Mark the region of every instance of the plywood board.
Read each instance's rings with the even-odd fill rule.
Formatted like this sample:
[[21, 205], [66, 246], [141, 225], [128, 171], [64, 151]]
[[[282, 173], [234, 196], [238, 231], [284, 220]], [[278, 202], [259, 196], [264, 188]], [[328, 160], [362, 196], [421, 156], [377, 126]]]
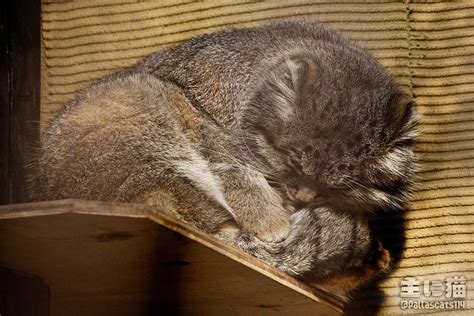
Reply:
[[164, 214], [153, 212], [140, 205], [70, 200], [5, 206], [0, 207], [0, 266], [27, 272], [39, 276], [51, 287], [51, 313], [55, 315], [68, 314], [127, 315], [163, 312], [178, 314], [265, 314], [336, 315], [342, 311], [342, 301], [337, 297], [320, 289], [309, 286], [273, 268], [258, 260]]

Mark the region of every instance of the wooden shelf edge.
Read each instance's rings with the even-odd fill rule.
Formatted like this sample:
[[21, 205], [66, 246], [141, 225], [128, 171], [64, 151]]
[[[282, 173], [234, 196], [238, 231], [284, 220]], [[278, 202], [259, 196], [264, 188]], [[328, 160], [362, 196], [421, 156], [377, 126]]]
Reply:
[[218, 240], [195, 228], [168, 215], [150, 209], [146, 205], [138, 204], [92, 201], [70, 199], [66, 200], [39, 202], [0, 206], [0, 220], [26, 217], [54, 215], [70, 213], [77, 214], [129, 217], [136, 218], [147, 218], [152, 221], [171, 230], [179, 233], [253, 270], [258, 272], [287, 287], [319, 303], [326, 305], [339, 312], [343, 312], [344, 300], [342, 297], [328, 292], [320, 288], [306, 284], [269, 265], [264, 262]]

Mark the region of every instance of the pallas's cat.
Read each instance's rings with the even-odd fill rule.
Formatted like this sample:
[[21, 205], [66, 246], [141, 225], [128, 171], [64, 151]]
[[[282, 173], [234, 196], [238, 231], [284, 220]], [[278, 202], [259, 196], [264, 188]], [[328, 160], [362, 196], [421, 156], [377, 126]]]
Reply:
[[255, 28], [228, 30], [193, 38], [175, 47], [153, 54], [129, 68], [102, 79], [78, 93], [46, 131], [37, 162], [34, 191], [38, 199], [78, 198], [110, 201], [141, 202], [171, 214], [297, 277], [310, 281], [343, 274], [360, 276], [353, 286], [386, 269], [389, 261], [388, 254], [372, 236], [365, 217], [368, 212], [401, 207], [407, 199], [414, 170], [414, 154], [409, 144], [416, 135], [417, 116], [411, 101], [372, 57], [336, 32], [320, 24], [300, 21], [282, 21]]

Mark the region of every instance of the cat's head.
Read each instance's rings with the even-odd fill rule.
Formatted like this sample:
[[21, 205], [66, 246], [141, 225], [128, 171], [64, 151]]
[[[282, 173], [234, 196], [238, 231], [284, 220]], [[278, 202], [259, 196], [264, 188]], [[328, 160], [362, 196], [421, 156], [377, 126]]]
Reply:
[[390, 77], [373, 59], [362, 52], [328, 44], [325, 49], [314, 53], [303, 51], [293, 52], [268, 66], [268, 70], [255, 82], [246, 102], [245, 110], [239, 122], [246, 148], [250, 149], [257, 169], [264, 172], [269, 182], [280, 191], [285, 201], [296, 208], [309, 204], [324, 204], [339, 208], [350, 208], [364, 210], [399, 207], [406, 201], [414, 174], [415, 157], [410, 143], [417, 134], [418, 116], [410, 99], [402, 93]]

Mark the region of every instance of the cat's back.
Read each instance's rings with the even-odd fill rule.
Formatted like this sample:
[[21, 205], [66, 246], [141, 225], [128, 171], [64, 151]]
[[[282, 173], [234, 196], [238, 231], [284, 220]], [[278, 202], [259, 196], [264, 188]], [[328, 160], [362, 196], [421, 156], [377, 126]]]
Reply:
[[45, 132], [36, 160], [31, 166], [30, 189], [31, 200], [47, 199], [82, 198], [109, 201], [134, 201], [141, 198], [142, 194], [156, 188], [156, 183], [152, 183], [150, 179], [157, 179], [156, 173], [169, 160], [168, 156], [185, 155], [179, 147], [194, 135], [200, 122], [198, 117], [190, 108], [186, 99], [178, 88], [171, 84], [145, 74], [118, 75], [106, 78], [81, 91], [66, 106]]
[[240, 95], [245, 92], [245, 88], [255, 74], [262, 71], [261, 66], [263, 61], [282, 57], [286, 52], [298, 49], [313, 49], [324, 42], [352, 48], [352, 44], [336, 32], [321, 24], [303, 21], [289, 20], [274, 22], [261, 27], [225, 30], [193, 38], [175, 47], [152, 55], [137, 65], [138, 69], [171, 81], [181, 87], [186, 95], [195, 106], [203, 108], [219, 123], [224, 126], [230, 126], [234, 122]]

